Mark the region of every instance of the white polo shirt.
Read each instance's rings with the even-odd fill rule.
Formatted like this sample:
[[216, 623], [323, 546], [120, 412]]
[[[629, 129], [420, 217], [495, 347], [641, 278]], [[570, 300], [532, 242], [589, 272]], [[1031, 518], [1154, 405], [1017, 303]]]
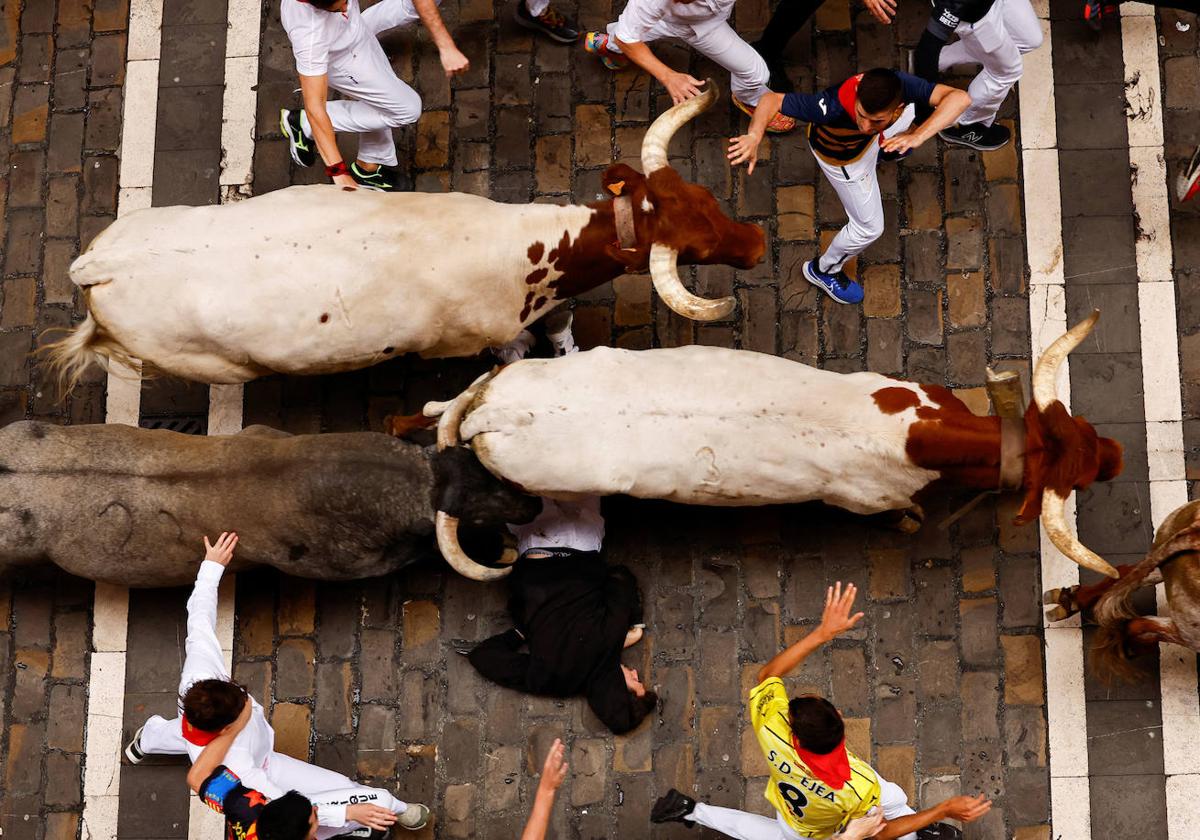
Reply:
[[375, 37], [363, 23], [358, 0], [348, 0], [345, 12], [325, 11], [300, 0], [281, 0], [281, 21], [290, 41], [295, 58], [298, 74], [306, 76], [327, 75], [331, 58], [351, 50], [361, 42]]

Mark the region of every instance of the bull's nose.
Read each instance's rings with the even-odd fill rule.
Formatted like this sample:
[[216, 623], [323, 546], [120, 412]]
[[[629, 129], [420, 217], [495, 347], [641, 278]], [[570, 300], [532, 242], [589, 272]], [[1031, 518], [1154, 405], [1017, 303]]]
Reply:
[[750, 230], [750, 234], [748, 238], [750, 244], [747, 250], [747, 258], [741, 268], [746, 269], [752, 268], [760, 263], [765, 255], [766, 245], [765, 234], [762, 228], [754, 223], [748, 226]]

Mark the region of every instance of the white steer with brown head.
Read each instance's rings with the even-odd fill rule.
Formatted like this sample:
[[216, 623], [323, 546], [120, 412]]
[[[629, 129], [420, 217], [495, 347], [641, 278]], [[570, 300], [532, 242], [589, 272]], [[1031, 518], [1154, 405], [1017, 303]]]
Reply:
[[610, 166], [601, 179], [614, 198], [583, 206], [507, 205], [469, 194], [384, 193], [325, 185], [297, 186], [224, 206], [152, 208], [128, 214], [106, 229], [71, 266], [71, 277], [85, 292], [89, 315], [77, 329], [49, 350], [64, 383], [72, 386], [89, 363], [136, 358], [172, 375], [209, 383], [239, 383], [270, 373], [319, 374], [358, 369], [410, 351], [426, 357], [468, 356], [504, 343], [563, 301], [628, 272], [650, 270], [657, 291], [676, 313], [699, 320], [720, 319], [731, 311], [734, 299], [706, 300], [692, 295], [679, 280], [676, 264], [726, 264], [745, 269], [755, 266], [766, 251], [763, 232], [757, 225], [729, 220], [707, 188], [685, 182], [668, 164], [667, 145], [678, 128], [711, 105], [717, 95], [711, 84], [706, 94], [667, 110], [647, 131], [641, 151], [645, 176], [622, 164]]
[[[1017, 406], [1008, 418], [975, 416], [948, 388], [901, 381], [870, 372], [838, 374], [766, 354], [699, 346], [640, 351], [601, 348], [552, 360], [522, 360], [484, 377], [453, 401], [426, 405], [425, 414], [439, 417], [439, 447], [466, 444], [490, 473], [527, 493], [554, 498], [616, 494], [702, 505], [736, 506], [795, 503], [819, 500], [863, 515], [911, 508], [918, 493], [937, 482], [986, 489], [1008, 486], [1025, 494], [1018, 522], [1039, 517], [1059, 549], [1082, 565], [1115, 576], [1112, 567], [1080, 544], [1064, 523], [1063, 506], [1072, 489], [1117, 476], [1123, 461], [1119, 443], [1099, 436], [1086, 420], [1070, 416], [1053, 391], [1055, 373], [1067, 354], [1090, 332], [1098, 313], [1057, 339], [1038, 363], [1034, 377], [1034, 402], [1023, 415]], [[456, 541], [456, 518], [440, 510], [437, 525], [441, 552], [459, 572], [483, 580], [507, 573], [471, 562]]]

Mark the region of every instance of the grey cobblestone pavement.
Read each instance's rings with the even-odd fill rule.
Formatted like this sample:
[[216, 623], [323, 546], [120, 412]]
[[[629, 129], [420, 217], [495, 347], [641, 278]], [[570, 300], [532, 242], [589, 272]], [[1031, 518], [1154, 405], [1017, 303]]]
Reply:
[[[281, 750], [394, 789], [435, 809], [436, 825], [416, 836], [516, 838], [531, 802], [535, 770], [550, 740], [565, 737], [572, 769], [554, 816], [560, 838], [717, 836], [648, 824], [650, 802], [669, 787], [697, 790], [711, 802], [764, 812], [765, 765], [743, 718], [742, 703], [758, 665], [813, 626], [825, 584], [853, 579], [864, 591], [861, 628], [815, 656], [788, 686], [829, 696], [847, 716], [850, 745], [920, 802], [960, 792], [985, 792], [998, 803], [987, 818], [967, 828], [969, 840], [1049, 840], [1049, 792], [1037, 531], [1011, 527], [1016, 499], [991, 497], [945, 531], [936, 525], [968, 497], [952, 493], [932, 499], [923, 532], [911, 539], [821, 506], [724, 512], [612, 498], [606, 502], [609, 557], [633, 567], [644, 587], [647, 639], [625, 656], [661, 694], [660, 713], [630, 736], [613, 738], [579, 702], [530, 698], [489, 686], [450, 647], [451, 639], [481, 639], [505, 626], [503, 588], [466, 581], [432, 561], [379, 581], [319, 585], [260, 571], [238, 576], [234, 675], [268, 706]], [[760, 350], [838, 371], [870, 370], [950, 385], [982, 412], [984, 366], [1029, 370], [1029, 311], [1018, 144], [987, 154], [930, 143], [901, 165], [881, 165], [887, 232], [854, 266], [868, 293], [862, 308], [833, 305], [803, 280], [799, 269], [846, 219], [798, 135], [775, 141], [753, 177], [728, 170], [724, 142], [744, 120], [725, 100], [675, 137], [672, 164], [719, 196], [731, 216], [763, 223], [772, 247], [754, 271], [703, 268], [694, 287], [707, 296], [735, 293], [740, 305], [727, 322], [699, 326], [679, 319], [654, 297], [647, 277], [625, 277], [576, 301], [576, 334], [582, 346], [652, 347], [696, 343]], [[103, 378], [93, 376], [58, 407], [30, 350], [38, 331], [81, 315], [65, 266], [115, 215], [127, 4], [119, 0], [9, 0], [0, 26], [0, 150], [7, 160], [0, 342], [0, 424], [27, 416], [73, 423], [103, 422]], [[511, 5], [465, 0], [441, 9], [473, 68], [450, 84], [425, 33], [390, 34], [385, 42], [398, 73], [421, 92], [426, 110], [417, 127], [396, 134], [417, 189], [468, 191], [512, 202], [592, 200], [603, 168], [617, 159], [636, 165], [643, 130], [666, 105], [663, 91], [632, 71], [614, 76], [581, 50], [538, 41], [511, 21]], [[63, 575], [38, 571], [0, 580], [0, 830], [9, 839], [78, 836], [91, 586]], [[271, 377], [246, 386], [245, 420], [299, 433], [380, 429], [383, 416], [453, 395], [491, 360], [400, 360], [362, 372], [310, 379]], [[158, 136], [180, 139], [156, 160], [155, 204], [216, 202], [212, 137], [187, 130], [220, 122], [222, 75], [189, 47], [199, 37], [223, 38], [224, 2], [166, 0], [162, 51], [190, 70], [180, 92], [160, 99]], [[819, 89], [869, 66], [898, 64], [919, 36], [928, 7], [905, 1], [895, 27], [880, 27], [859, 5], [831, 0], [793, 43], [789, 58], [798, 89]], [[132, 593], [125, 725], [129, 734], [149, 712], [168, 710], [177, 676], [183, 589]], [[294, 169], [278, 129], [278, 108], [293, 101], [293, 59], [273, 1], [264, 5], [254, 169], [256, 194], [320, 178], [319, 171]], [[187, 800], [179, 762], [159, 762], [122, 777], [121, 837], [187, 837]], [[1167, 153], [1174, 168], [1200, 134], [1195, 31], [1180, 33], [1164, 12]], [[1200, 387], [1200, 318], [1185, 293], [1199, 276], [1197, 208], [1175, 208], [1173, 214], [1186, 416]], [[168, 382], [145, 386], [142, 416], [205, 414], [206, 390]], [[585, 28], [601, 28], [618, 10], [605, 1], [557, 4]], [[767, 0], [740, 0], [735, 28], [754, 35], [770, 16]], [[659, 55], [701, 77], [723, 73], [677, 46], [664, 46]], [[1194, 480], [1200, 430], [1185, 423]], [[1098, 521], [1122, 503], [1106, 497], [1094, 509]], [[1001, 116], [1020, 133], [1014, 96]]]

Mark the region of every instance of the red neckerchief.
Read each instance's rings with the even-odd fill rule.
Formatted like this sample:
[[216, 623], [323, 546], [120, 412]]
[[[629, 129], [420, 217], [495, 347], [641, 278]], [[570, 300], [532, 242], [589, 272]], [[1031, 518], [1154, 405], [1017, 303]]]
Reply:
[[793, 746], [798, 756], [818, 779], [834, 790], [839, 790], [851, 779], [851, 773], [848, 754], [845, 747], [844, 739], [830, 752], [826, 754], [819, 754], [808, 751], [801, 747], [794, 733], [792, 739]]
[[181, 716], [182, 722], [182, 734], [185, 740], [197, 746], [204, 747], [220, 735], [220, 733], [214, 733], [201, 730], [195, 727], [187, 720], [186, 716]]
[[855, 107], [857, 99], [857, 89], [864, 74], [859, 74], [849, 78], [839, 87], [837, 95], [839, 102], [845, 110], [849, 118], [854, 121], [856, 116]]

